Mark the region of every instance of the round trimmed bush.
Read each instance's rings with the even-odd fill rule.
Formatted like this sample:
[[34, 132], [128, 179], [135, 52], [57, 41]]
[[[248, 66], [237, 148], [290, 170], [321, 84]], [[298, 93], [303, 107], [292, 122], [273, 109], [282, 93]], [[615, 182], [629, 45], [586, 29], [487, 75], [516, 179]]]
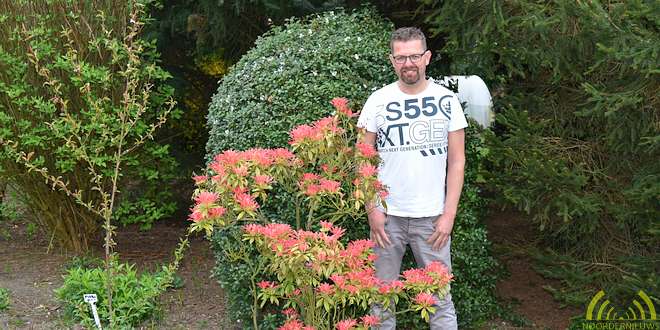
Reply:
[[371, 9], [364, 9], [352, 13], [330, 12], [301, 19], [291, 19], [284, 27], [275, 27], [257, 40], [255, 46], [234, 65], [223, 79], [210, 104], [208, 117], [209, 139], [207, 146], [207, 154], [209, 159], [220, 151], [228, 149], [244, 150], [253, 147], [273, 147], [287, 145], [289, 130], [298, 125], [311, 122], [334, 111], [328, 101], [337, 96], [347, 97], [357, 104], [362, 104], [371, 92], [396, 78], [387, 61], [389, 50], [389, 35], [394, 26]]

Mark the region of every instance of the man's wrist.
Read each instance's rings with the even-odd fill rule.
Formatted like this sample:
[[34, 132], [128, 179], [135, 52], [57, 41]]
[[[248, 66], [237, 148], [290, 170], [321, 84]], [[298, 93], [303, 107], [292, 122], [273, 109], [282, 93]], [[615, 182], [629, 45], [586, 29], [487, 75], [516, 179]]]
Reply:
[[446, 209], [443, 211], [443, 215], [448, 216], [454, 218], [456, 216], [457, 212], [457, 210], [453, 209]]

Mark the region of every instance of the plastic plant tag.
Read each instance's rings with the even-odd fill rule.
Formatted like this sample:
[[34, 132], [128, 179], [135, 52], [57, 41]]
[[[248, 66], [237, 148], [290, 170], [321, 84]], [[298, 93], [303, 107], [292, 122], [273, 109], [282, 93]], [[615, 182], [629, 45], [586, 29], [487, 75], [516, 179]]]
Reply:
[[99, 318], [97, 309], [96, 308], [95, 304], [98, 300], [97, 299], [97, 295], [95, 294], [84, 294], [83, 297], [85, 302], [90, 304], [92, 311], [95, 323], [98, 329], [102, 329]]

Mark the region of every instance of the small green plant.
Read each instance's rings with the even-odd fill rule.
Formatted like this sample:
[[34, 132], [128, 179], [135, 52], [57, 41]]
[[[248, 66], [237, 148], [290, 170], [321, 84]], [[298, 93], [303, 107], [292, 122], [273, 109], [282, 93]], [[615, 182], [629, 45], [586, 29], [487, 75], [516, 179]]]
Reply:
[[8, 309], [10, 305], [10, 294], [8, 289], [4, 288], [0, 288], [0, 311], [4, 311]]
[[10, 200], [6, 199], [6, 200], [0, 202], [0, 221], [7, 221], [12, 222], [16, 221], [19, 217], [19, 211], [17, 205], [14, 200]]
[[37, 230], [37, 225], [33, 222], [28, 222], [25, 228], [25, 232], [27, 236], [27, 238], [31, 240], [32, 239], [35, 237]]
[[180, 289], [184, 287], [185, 285], [185, 281], [182, 277], [178, 275], [174, 275], [171, 285], [172, 289]]
[[[114, 272], [112, 280], [114, 322], [116, 327], [133, 327], [156, 314], [159, 308], [158, 297], [166, 290], [169, 279], [162, 272], [137, 274], [134, 266], [122, 263], [114, 265]], [[97, 308], [102, 325], [110, 323], [106, 292], [107, 272], [101, 267], [90, 268], [79, 266], [69, 269], [64, 278], [64, 284], [55, 291], [58, 300], [62, 302], [65, 318], [74, 321], [91, 328], [95, 326], [90, 306], [83, 299], [83, 295], [93, 293], [98, 296]]]

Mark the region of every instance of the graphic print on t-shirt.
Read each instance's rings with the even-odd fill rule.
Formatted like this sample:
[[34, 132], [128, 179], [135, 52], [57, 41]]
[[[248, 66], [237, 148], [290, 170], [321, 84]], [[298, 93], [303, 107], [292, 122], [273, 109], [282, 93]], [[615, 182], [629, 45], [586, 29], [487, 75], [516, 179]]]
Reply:
[[374, 92], [367, 100], [358, 119], [358, 126], [376, 134], [376, 146], [381, 160], [378, 173], [379, 180], [388, 188], [388, 195], [379, 207], [382, 211], [392, 215], [417, 218], [437, 215], [443, 213], [445, 193], [447, 156], [449, 133], [468, 126], [460, 104], [454, 93], [444, 87], [431, 82], [424, 91], [414, 95], [404, 93], [400, 89], [396, 81]]
[[409, 98], [399, 101], [393, 101], [384, 105], [384, 111], [379, 111], [375, 118], [378, 129], [377, 136], [377, 143], [378, 151], [383, 153], [392, 152], [418, 151], [423, 157], [441, 155], [447, 152], [447, 140], [448, 126], [451, 115], [451, 102], [452, 95], [444, 95], [437, 99], [434, 95], [420, 98]]

